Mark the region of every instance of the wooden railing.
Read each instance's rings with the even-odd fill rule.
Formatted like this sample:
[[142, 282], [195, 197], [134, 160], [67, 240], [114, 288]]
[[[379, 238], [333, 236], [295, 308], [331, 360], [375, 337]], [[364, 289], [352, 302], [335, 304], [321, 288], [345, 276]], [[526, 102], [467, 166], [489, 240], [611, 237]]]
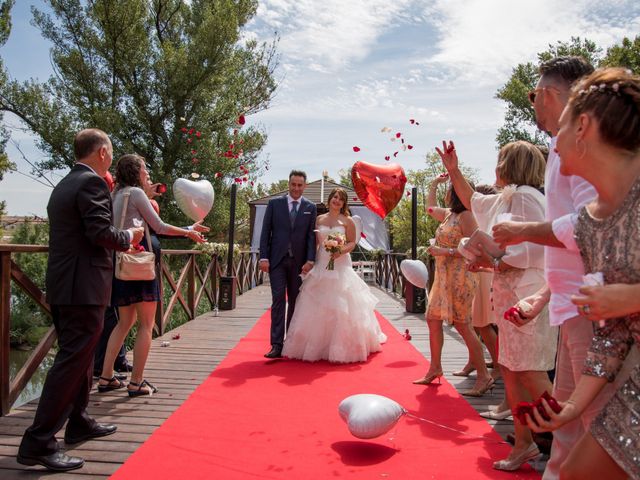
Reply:
[[[20, 268], [12, 259], [12, 254], [21, 253], [48, 253], [48, 246], [0, 244], [0, 415], [6, 415], [17, 398], [52, 347], [56, 339], [56, 332], [52, 326], [32, 352], [29, 358], [13, 379], [10, 378], [9, 356], [10, 344], [11, 292], [12, 281], [34, 301], [47, 315], [51, 316], [51, 310], [45, 299], [45, 294]], [[168, 298], [158, 304], [155, 329], [158, 334], [163, 335], [176, 305], [180, 305], [188, 320], [195, 319], [201, 301], [206, 298], [211, 309], [217, 308], [220, 281], [220, 277], [226, 274], [226, 264], [217, 257], [207, 257], [198, 250], [163, 250], [161, 261], [161, 298]], [[241, 252], [239, 257], [235, 258], [233, 268], [236, 279], [236, 290], [239, 295], [263, 282], [263, 276], [258, 267], [258, 253]], [[179, 262], [180, 257], [186, 257], [186, 262], [178, 268], [177, 277], [171, 266]]]
[[[403, 299], [405, 295], [404, 290], [405, 280], [400, 270], [400, 265], [401, 261], [409, 257], [403, 253], [386, 253], [376, 259], [375, 276], [376, 284], [387, 290], [399, 294]], [[426, 264], [429, 274], [429, 278], [426, 291], [430, 291], [434, 279], [435, 265], [433, 257], [430, 257]]]
[[386, 253], [376, 259], [376, 265], [375, 274], [376, 284], [387, 290], [404, 297], [404, 278], [401, 273], [399, 266], [401, 261], [408, 257], [406, 254], [398, 253]]

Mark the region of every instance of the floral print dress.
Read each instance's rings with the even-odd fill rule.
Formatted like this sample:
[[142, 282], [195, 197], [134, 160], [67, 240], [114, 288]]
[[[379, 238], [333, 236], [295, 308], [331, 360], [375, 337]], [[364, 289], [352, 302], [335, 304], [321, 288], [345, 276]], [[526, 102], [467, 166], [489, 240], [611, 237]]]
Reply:
[[[463, 256], [435, 256], [435, 273], [433, 285], [429, 293], [428, 308], [426, 316], [428, 320], [442, 320], [450, 323], [459, 322], [470, 323], [472, 318], [472, 302], [475, 295], [478, 281], [476, 274], [469, 272]], [[435, 235], [437, 247], [457, 249], [459, 243], [463, 236], [458, 214], [449, 213], [437, 229]]]

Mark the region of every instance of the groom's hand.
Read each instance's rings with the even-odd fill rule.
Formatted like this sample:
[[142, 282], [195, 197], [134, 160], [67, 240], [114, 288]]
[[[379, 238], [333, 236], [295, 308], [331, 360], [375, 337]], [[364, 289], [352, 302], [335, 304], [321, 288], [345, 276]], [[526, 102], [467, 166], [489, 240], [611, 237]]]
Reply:
[[267, 273], [269, 272], [269, 260], [264, 259], [259, 261], [259, 267], [262, 272]]
[[314, 263], [309, 261], [308, 261], [303, 265], [302, 269], [302, 273], [307, 274], [313, 267]]

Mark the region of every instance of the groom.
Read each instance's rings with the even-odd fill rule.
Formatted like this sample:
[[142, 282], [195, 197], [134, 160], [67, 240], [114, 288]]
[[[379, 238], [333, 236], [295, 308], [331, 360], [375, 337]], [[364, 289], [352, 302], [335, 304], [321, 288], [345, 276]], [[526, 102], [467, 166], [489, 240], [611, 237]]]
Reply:
[[315, 239], [316, 205], [301, 196], [306, 188], [307, 175], [304, 171], [292, 170], [289, 176], [289, 191], [287, 195], [270, 200], [264, 217], [260, 242], [260, 270], [269, 273], [272, 293], [271, 326], [271, 349], [264, 357], [269, 358], [280, 358], [282, 350], [285, 332], [285, 303], [288, 299], [286, 326], [287, 330], [295, 308], [295, 304], [301, 283], [300, 273], [308, 273], [314, 265], [316, 245]]

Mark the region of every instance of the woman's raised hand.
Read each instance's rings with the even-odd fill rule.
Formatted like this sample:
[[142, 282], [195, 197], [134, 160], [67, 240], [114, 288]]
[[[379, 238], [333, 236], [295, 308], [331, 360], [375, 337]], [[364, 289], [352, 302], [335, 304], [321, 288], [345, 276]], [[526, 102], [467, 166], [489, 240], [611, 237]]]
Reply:
[[185, 236], [189, 238], [193, 241], [197, 243], [202, 243], [206, 241], [203, 235], [199, 232], [195, 230], [189, 230]]
[[449, 174], [447, 173], [442, 173], [433, 179], [432, 183], [438, 185], [447, 182], [449, 179]]
[[450, 140], [448, 144], [444, 140], [442, 143], [442, 151], [436, 146], [436, 151], [439, 155], [444, 165], [448, 172], [458, 169], [458, 160], [456, 151], [454, 143]]

